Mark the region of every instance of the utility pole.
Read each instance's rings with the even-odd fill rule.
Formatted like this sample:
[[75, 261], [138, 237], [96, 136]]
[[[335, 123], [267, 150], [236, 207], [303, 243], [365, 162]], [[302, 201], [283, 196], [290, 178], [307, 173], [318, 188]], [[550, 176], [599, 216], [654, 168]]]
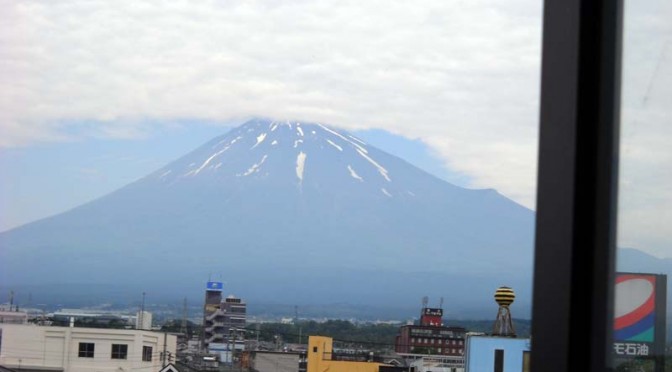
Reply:
[[187, 299], [185, 296], [183, 303], [183, 310], [181, 326], [180, 332], [186, 336], [187, 336]]
[[166, 363], [167, 354], [166, 356], [167, 341], [167, 332], [164, 332], [163, 350], [162, 357], [162, 365], [165, 369]]
[[146, 294], [143, 290], [142, 294], [142, 298], [141, 309], [138, 319], [139, 324], [138, 327], [140, 329], [144, 329], [144, 316], [145, 300], [145, 296]]
[[260, 324], [258, 321], [256, 324], [256, 350], [259, 350], [259, 346], [260, 328]]
[[228, 358], [227, 357], [231, 364], [233, 360], [232, 356], [231, 345], [231, 336], [232, 328], [229, 328], [229, 334], [227, 340], [227, 346]]
[[233, 349], [231, 355], [231, 366], [233, 366], [234, 365], [233, 352], [236, 348], [237, 329], [234, 328], [233, 335]]

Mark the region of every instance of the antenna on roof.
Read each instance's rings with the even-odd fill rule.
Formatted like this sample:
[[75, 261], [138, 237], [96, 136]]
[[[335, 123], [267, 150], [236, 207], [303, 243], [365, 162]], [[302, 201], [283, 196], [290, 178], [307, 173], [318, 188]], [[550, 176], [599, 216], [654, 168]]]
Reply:
[[426, 308], [428, 304], [428, 296], [425, 296], [422, 298], [422, 302], [423, 308]]
[[443, 307], [444, 299], [445, 298], [441, 297], [440, 300], [439, 308], [442, 309]]

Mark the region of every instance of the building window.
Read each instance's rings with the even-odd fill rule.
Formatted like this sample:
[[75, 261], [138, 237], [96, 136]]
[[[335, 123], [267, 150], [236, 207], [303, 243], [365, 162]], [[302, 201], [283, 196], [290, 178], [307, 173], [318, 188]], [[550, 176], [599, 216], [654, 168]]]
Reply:
[[128, 347], [126, 344], [112, 344], [111, 357], [111, 359], [127, 359], [127, 355]]
[[528, 351], [523, 351], [523, 372], [530, 372], [530, 352]]
[[152, 360], [152, 356], [153, 350], [151, 346], [143, 346], [142, 361], [151, 362]]
[[438, 348], [438, 353], [441, 353], [442, 351], [442, 349], [440, 348]]
[[411, 342], [414, 343], [415, 343], [415, 338], [411, 338]]
[[80, 342], [79, 345], [79, 351], [78, 356], [81, 358], [93, 358], [94, 356], [95, 343], [86, 343]]
[[432, 340], [431, 338], [431, 344], [434, 344], [435, 343], [433, 338]]
[[496, 349], [495, 351], [494, 366], [494, 372], [503, 372], [504, 368], [504, 350], [500, 349]]

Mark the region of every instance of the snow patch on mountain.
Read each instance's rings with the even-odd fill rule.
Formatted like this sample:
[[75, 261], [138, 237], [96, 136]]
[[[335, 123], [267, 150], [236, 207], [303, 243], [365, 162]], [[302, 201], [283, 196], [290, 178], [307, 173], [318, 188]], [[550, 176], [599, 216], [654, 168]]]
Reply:
[[221, 150], [212, 155], [198, 168], [187, 173], [185, 176], [191, 175], [195, 176], [196, 175], [202, 170], [216, 157], [226, 151], [230, 148], [230, 145], [225, 147]]
[[348, 167], [347, 167], [351, 176], [352, 177], [362, 182], [364, 181], [362, 177], [358, 175], [355, 171], [351, 166], [352, 165], [348, 165]]
[[300, 181], [301, 183], [303, 180], [305, 162], [307, 156], [308, 155], [301, 151], [298, 155], [297, 157], [296, 164], [296, 174]]
[[334, 147], [340, 151], [343, 151], [342, 147], [336, 144], [332, 141], [328, 139], [327, 138], [327, 142]]
[[377, 168], [379, 173], [389, 182], [391, 182], [387, 169], [386, 169], [379, 164], [367, 155], [358, 149], [357, 148], [357, 152], [364, 158]]
[[252, 149], [256, 147], [264, 141], [267, 135], [267, 133], [263, 133], [258, 136], [257, 135], [256, 141], [257, 141], [255, 145], [250, 149]]
[[350, 140], [344, 136], [337, 132], [330, 129], [323, 125], [318, 123], [319, 126], [328, 132], [340, 138], [354, 146], [357, 150], [362, 152], [364, 153], [368, 153], [368, 151], [364, 148], [358, 144]]
[[264, 155], [260, 161], [261, 162], [252, 165], [246, 172], [241, 175], [243, 176], [247, 176], [251, 174], [259, 171], [261, 165], [266, 161], [267, 157], [267, 155]]
[[362, 144], [362, 145], [366, 145], [366, 143], [360, 139], [351, 135], [348, 135], [348, 137]]

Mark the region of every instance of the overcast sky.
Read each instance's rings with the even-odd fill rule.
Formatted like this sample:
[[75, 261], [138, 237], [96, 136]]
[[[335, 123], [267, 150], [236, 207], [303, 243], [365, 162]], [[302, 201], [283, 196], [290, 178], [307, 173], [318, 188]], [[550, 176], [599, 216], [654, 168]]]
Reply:
[[[170, 1], [158, 0], [22, 1], [0, 0], [0, 146], [6, 153], [41, 148], [47, 144], [94, 143], [154, 138], [178, 127], [226, 126], [251, 116], [318, 121], [353, 130], [382, 129], [427, 144], [453, 173], [463, 175], [471, 188], [493, 188], [533, 210], [535, 201], [541, 37], [541, 1], [520, 0], [418, 1]], [[637, 1], [638, 9], [627, 9], [625, 42], [624, 73], [623, 185], [620, 242], [662, 256], [671, 256], [672, 164], [670, 109], [672, 80], [671, 12], [669, 0]], [[27, 208], [37, 200], [26, 199]]]

